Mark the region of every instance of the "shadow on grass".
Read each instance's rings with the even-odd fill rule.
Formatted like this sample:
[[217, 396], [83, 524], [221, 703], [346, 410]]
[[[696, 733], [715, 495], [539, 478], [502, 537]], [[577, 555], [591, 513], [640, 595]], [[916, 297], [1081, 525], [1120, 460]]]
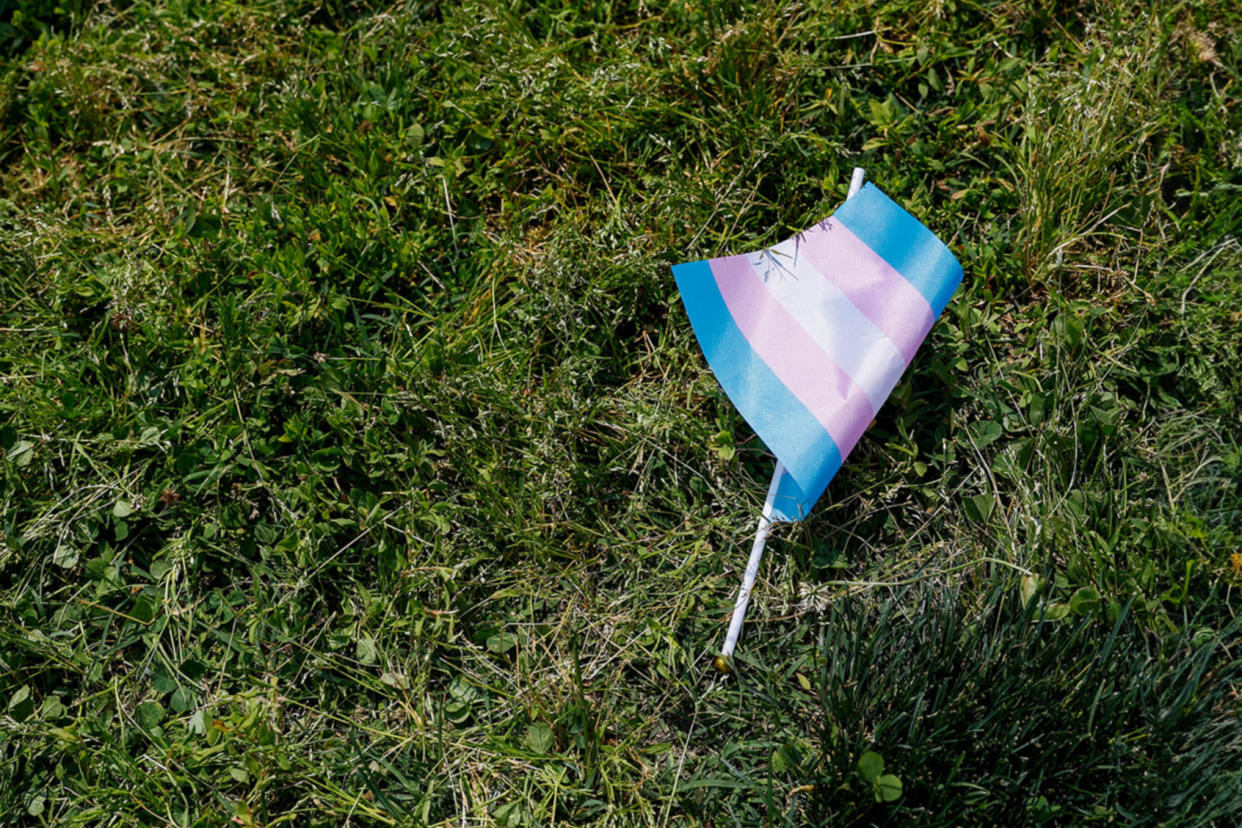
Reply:
[[[927, 584], [905, 588], [878, 602], [864, 595], [831, 603], [821, 615], [813, 675], [795, 677], [754, 663], [731, 696], [753, 721], [784, 719], [785, 740], [756, 751], [728, 743], [696, 775], [720, 784], [690, 782], [686, 805], [699, 814], [766, 812], [767, 821], [788, 824], [1050, 825], [1100, 823], [1136, 825], [1234, 825], [1242, 813], [1242, 745], [1235, 688], [1242, 677], [1242, 662], [1230, 651], [1239, 631], [1237, 622], [1213, 629], [1191, 614], [1175, 620], [1178, 633], [1155, 635], [1130, 604], [1115, 613], [1090, 613], [1049, 621], [1037, 598], [1024, 610], [1012, 584], [997, 583], [978, 604], [951, 586]], [[877, 789], [861, 777], [857, 760], [868, 750], [882, 755], [886, 771], [901, 779], [903, 794], [890, 804], [878, 802]], [[739, 757], [752, 754], [755, 767], [739, 765]], [[791, 699], [799, 698], [796, 717], [790, 720]]]

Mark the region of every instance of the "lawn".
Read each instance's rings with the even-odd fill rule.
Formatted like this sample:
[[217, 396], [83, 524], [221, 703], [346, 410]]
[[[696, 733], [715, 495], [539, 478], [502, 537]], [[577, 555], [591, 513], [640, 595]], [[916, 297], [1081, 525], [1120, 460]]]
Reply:
[[[0, 1], [0, 824], [227, 826], [1235, 825], [1242, 822], [1242, 373], [1242, 10], [1226, 0], [1058, 3], [1029, 0], [606, 3], [227, 0]], [[705, 366], [668, 268], [676, 262], [762, 248], [832, 213], [855, 167], [943, 238], [963, 264], [966, 279], [891, 397], [808, 521], [777, 527], [730, 677], [713, 670], [773, 462]]]

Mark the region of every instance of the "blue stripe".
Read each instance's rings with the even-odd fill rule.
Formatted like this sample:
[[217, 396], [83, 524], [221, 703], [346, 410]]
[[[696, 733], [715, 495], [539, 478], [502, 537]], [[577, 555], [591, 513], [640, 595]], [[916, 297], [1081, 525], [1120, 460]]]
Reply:
[[910, 282], [928, 301], [936, 318], [940, 315], [962, 279], [962, 267], [946, 246], [932, 232], [873, 185], [868, 183], [862, 190], [839, 207], [833, 216], [862, 240]]
[[841, 465], [841, 454], [831, 437], [811, 413], [776, 376], [749, 344], [728, 311], [707, 260], [673, 265], [673, 272], [694, 331], [710, 367], [739, 412], [805, 491], [821, 493]]
[[789, 522], [799, 521], [805, 518], [825, 489], [821, 488], [810, 493], [804, 492], [790, 474], [786, 473], [781, 476], [774, 499], [770, 519], [774, 522], [784, 521]]

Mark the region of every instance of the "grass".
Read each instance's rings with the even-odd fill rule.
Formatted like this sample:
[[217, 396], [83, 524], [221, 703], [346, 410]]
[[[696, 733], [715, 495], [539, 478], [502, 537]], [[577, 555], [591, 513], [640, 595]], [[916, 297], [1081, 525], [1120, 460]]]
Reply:
[[[1235, 366], [1242, 325], [1240, 15], [1228, 2], [1096, 3], [1069, 10], [1037, 2], [668, 4], [203, 2], [153, 0], [0, 11], [0, 504], [0, 823], [43, 825], [803, 825], [1234, 825], [1242, 818], [1242, 632], [1235, 609], [1242, 578], [1242, 384]], [[772, 460], [724, 398], [698, 352], [667, 267], [674, 262], [768, 245], [832, 212], [855, 165], [951, 244], [968, 276], [902, 382], [809, 521], [776, 531], [732, 677], [720, 681], [712, 668]]]

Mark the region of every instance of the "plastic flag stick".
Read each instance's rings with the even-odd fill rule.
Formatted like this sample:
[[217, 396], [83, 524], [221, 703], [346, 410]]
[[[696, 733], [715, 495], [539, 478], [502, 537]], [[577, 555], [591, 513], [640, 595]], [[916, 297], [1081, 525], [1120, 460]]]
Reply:
[[[715, 661], [716, 668], [722, 672], [731, 672], [731, 656], [735, 650], [764, 551], [767, 539], [771, 531], [773, 506], [785, 468], [781, 462], [777, 461], [762, 510], [753, 544], [721, 654]], [[864, 168], [854, 167], [847, 195], [847, 200], [855, 195], [862, 187], [865, 176]]]

